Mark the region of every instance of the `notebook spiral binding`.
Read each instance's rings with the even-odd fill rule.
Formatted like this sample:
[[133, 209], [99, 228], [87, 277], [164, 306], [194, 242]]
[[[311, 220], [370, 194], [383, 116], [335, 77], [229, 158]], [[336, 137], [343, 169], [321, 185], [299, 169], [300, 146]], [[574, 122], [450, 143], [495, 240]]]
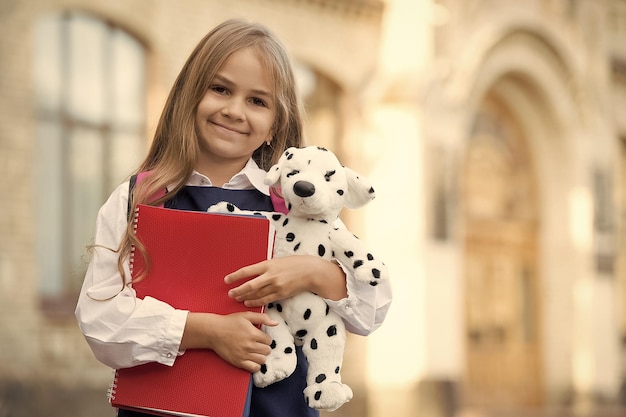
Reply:
[[117, 385], [118, 377], [117, 370], [115, 370], [114, 373], [113, 378], [107, 390], [107, 398], [109, 402], [110, 403], [115, 400]]
[[[135, 253], [135, 245], [133, 245], [130, 252], [129, 257], [129, 268], [132, 278]], [[136, 233], [138, 220], [139, 211], [139, 207], [136, 207], [133, 217], [132, 221], [133, 223], [132, 227], [133, 229], [133, 233], [137, 234]]]
[[[113, 378], [107, 390], [107, 396], [109, 403], [115, 400], [118, 378], [118, 374], [117, 370], [114, 370]], [[129, 270], [131, 274], [131, 280], [132, 278], [134, 261], [135, 253], [135, 245], [133, 245], [130, 251], [129, 258]], [[132, 218], [133, 224], [133, 233], [136, 233], [139, 211], [139, 207], [137, 207], [134, 212], [133, 219]]]

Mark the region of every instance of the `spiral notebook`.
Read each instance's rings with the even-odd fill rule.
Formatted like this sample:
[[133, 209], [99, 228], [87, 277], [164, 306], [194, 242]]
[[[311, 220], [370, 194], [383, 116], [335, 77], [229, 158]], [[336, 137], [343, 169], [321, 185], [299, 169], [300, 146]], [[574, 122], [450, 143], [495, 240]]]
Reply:
[[[144, 278], [133, 285], [139, 298], [149, 296], [166, 302], [175, 308], [198, 312], [226, 314], [243, 311], [262, 311], [262, 307], [251, 309], [227, 296], [227, 290], [241, 283], [226, 285], [223, 280], [224, 276], [242, 267], [271, 258], [274, 240], [274, 230], [269, 220], [259, 216], [245, 216], [186, 211], [139, 205], [134, 216], [135, 233], [144, 246], [149, 258], [148, 264], [138, 250], [131, 253], [131, 273], [134, 278], [144, 273]], [[177, 358], [172, 367], [155, 362], [117, 370], [109, 394], [110, 405], [157, 415], [231, 417], [242, 417], [247, 407], [251, 382], [250, 373], [227, 363], [211, 350], [191, 349]]]

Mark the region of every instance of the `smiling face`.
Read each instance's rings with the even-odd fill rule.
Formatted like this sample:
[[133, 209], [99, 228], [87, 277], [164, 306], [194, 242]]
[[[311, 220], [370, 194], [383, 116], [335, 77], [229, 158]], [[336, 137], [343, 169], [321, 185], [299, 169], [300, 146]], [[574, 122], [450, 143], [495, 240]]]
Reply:
[[210, 177], [214, 183], [221, 182], [213, 177], [225, 176], [226, 180], [243, 168], [255, 150], [272, 138], [272, 128], [276, 115], [274, 85], [271, 75], [253, 48], [247, 47], [234, 52], [224, 63], [217, 73], [196, 110], [196, 123], [200, 152], [195, 168]]

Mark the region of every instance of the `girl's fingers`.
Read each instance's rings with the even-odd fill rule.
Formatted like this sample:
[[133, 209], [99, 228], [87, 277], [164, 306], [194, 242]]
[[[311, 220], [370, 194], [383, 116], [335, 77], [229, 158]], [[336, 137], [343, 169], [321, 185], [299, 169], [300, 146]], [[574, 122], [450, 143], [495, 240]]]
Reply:
[[259, 357], [259, 361], [255, 358], [254, 360], [246, 360], [242, 362], [240, 367], [252, 373], [257, 372], [260, 370], [262, 364], [265, 363], [265, 356]]
[[282, 297], [278, 297], [272, 294], [271, 294], [264, 297], [255, 299], [247, 300], [243, 301], [245, 306], [248, 307], [259, 307], [270, 303], [279, 299], [282, 299]]
[[279, 291], [271, 285], [268, 285], [257, 290], [253, 290], [246, 292], [233, 292], [233, 294], [228, 294], [238, 302], [243, 302], [248, 307], [257, 307], [282, 299], [286, 298], [286, 294]]
[[[244, 297], [249, 294], [260, 290], [263, 286], [261, 280], [257, 278], [257, 279], [252, 280], [230, 290], [229, 289], [228, 295], [232, 298]], [[242, 301], [241, 299], [237, 301]]]
[[231, 290], [228, 294], [230, 297], [235, 299], [240, 302], [250, 300], [258, 299], [270, 296], [279, 293], [279, 288], [273, 283], [259, 278], [253, 282], [249, 282]]
[[[251, 323], [255, 325], [259, 325], [276, 326], [278, 323], [271, 318], [268, 314], [262, 313], [249, 313], [249, 315], [248, 319]], [[267, 339], [269, 339], [269, 335], [268, 337], [264, 332], [263, 335], [267, 336]]]
[[224, 279], [225, 283], [230, 284], [239, 280], [257, 276], [262, 274], [266, 269], [265, 265], [267, 261], [262, 262], [244, 267], [227, 275]]

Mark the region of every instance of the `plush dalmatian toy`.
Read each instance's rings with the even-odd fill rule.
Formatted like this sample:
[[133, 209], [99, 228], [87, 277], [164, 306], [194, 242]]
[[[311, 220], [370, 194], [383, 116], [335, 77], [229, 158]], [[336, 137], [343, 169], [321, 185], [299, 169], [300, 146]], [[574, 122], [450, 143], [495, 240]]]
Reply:
[[[293, 255], [316, 255], [328, 260], [336, 260], [358, 280], [373, 286], [388, 276], [387, 268], [382, 262], [372, 255], [363, 243], [348, 230], [334, 226], [342, 207], [359, 208], [375, 198], [374, 190], [368, 182], [350, 169], [342, 166], [333, 153], [321, 147], [310, 146], [303, 148], [289, 148], [269, 171], [264, 182], [271, 186], [279, 186], [289, 214], [258, 212], [271, 220], [276, 228], [274, 257]], [[269, 304], [265, 311], [280, 325], [272, 327], [264, 327], [264, 331], [272, 337], [272, 352], [261, 369], [252, 376], [257, 387], [264, 387], [288, 377], [296, 367], [294, 344], [301, 346], [309, 364], [306, 387], [304, 393], [308, 405], [313, 408], [333, 411], [351, 399], [353, 394], [349, 386], [342, 383], [340, 374], [346, 338], [344, 324], [341, 318], [333, 312], [322, 298], [310, 292], [305, 292], [293, 297]], [[209, 208], [209, 212], [223, 212], [244, 213], [228, 202], [223, 202]]]

